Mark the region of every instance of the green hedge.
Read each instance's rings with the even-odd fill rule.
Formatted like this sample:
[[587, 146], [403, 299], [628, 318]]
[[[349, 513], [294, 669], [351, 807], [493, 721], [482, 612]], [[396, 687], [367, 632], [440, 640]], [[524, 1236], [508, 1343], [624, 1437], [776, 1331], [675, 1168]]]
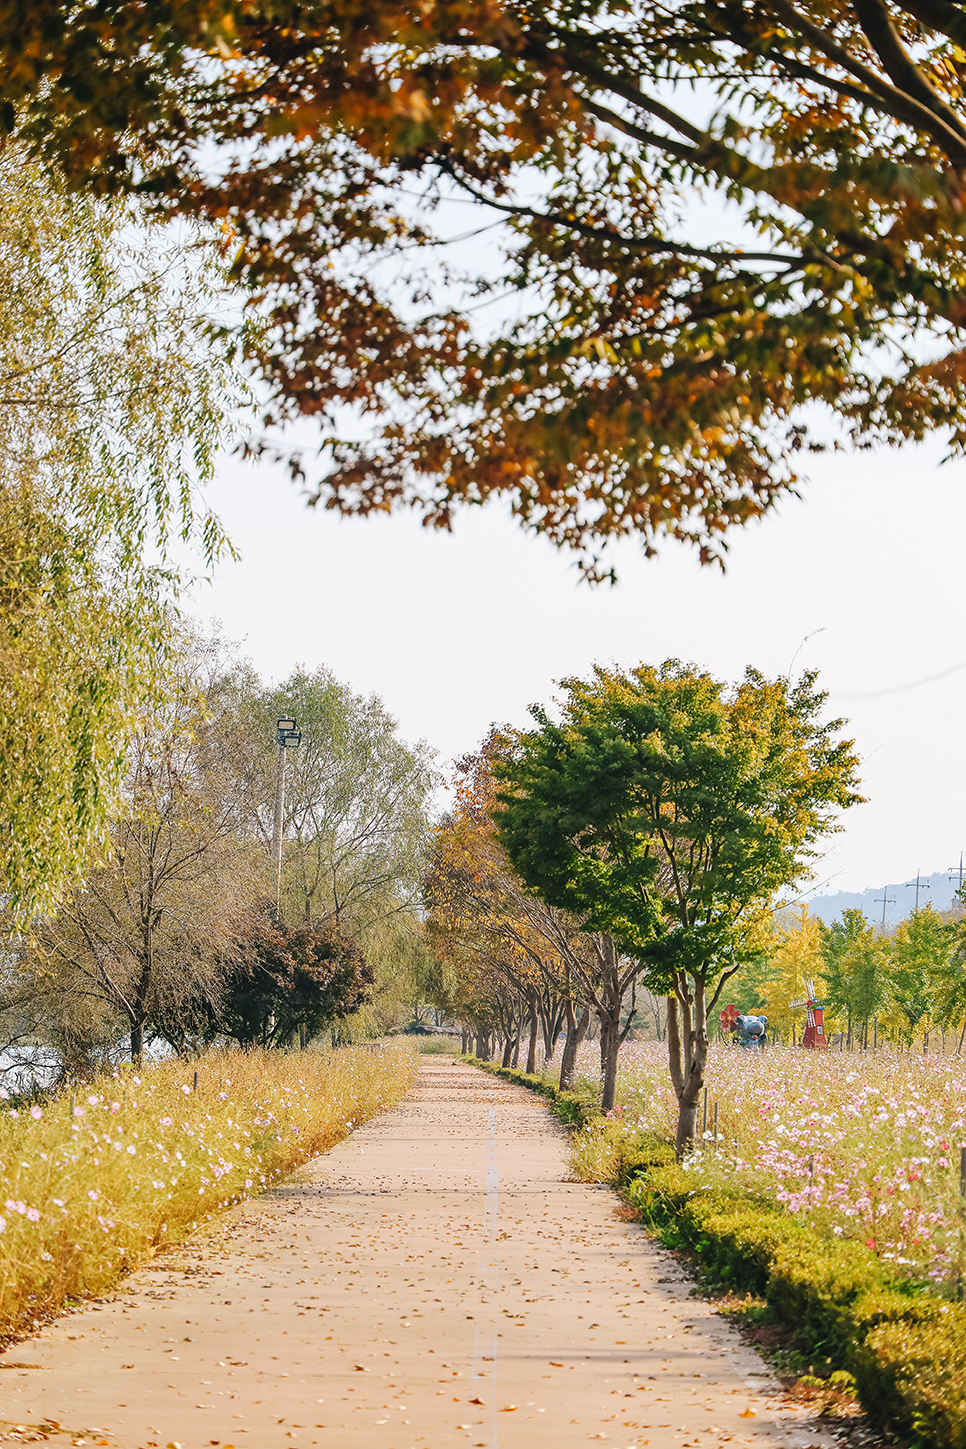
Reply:
[[[695, 1176], [674, 1165], [671, 1145], [646, 1136], [629, 1140], [616, 1166], [615, 1185], [669, 1246], [691, 1252], [718, 1281], [766, 1300], [776, 1319], [793, 1329], [799, 1346], [852, 1373], [863, 1409], [874, 1426], [909, 1436], [923, 1449], [966, 1449], [966, 1306], [945, 1301], [919, 1286], [893, 1280], [873, 1252], [858, 1244], [825, 1238], [768, 1197], [697, 1184]], [[564, 1093], [540, 1076], [467, 1057], [475, 1065], [546, 1096], [554, 1113], [570, 1126], [583, 1127], [601, 1119], [593, 1103], [571, 1092]]]
[[624, 1194], [669, 1244], [686, 1248], [720, 1281], [765, 1298], [777, 1319], [793, 1328], [799, 1343], [852, 1373], [862, 1407], [876, 1427], [914, 1436], [927, 1449], [966, 1449], [966, 1310], [916, 1286], [892, 1280], [872, 1251], [857, 1244], [826, 1239], [767, 1199], [695, 1185], [695, 1177], [675, 1166], [652, 1169], [634, 1180]]

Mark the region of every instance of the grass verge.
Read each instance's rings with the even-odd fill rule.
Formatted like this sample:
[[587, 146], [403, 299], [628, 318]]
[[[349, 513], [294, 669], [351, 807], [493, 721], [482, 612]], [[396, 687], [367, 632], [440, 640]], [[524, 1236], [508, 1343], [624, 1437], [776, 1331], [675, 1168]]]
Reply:
[[0, 1341], [25, 1332], [69, 1301], [105, 1291], [126, 1270], [182, 1238], [213, 1212], [260, 1192], [304, 1162], [330, 1149], [356, 1126], [396, 1104], [414, 1080], [419, 1060], [409, 1045], [347, 1048], [334, 1054], [252, 1052], [212, 1053], [189, 1066], [176, 1061], [99, 1078], [82, 1093], [60, 1092], [42, 1104], [0, 1110], [0, 1296]]
[[770, 1199], [719, 1182], [703, 1183], [699, 1173], [676, 1166], [671, 1144], [650, 1133], [603, 1117], [579, 1095], [559, 1092], [547, 1079], [469, 1059], [478, 1066], [544, 1095], [559, 1118], [578, 1129], [572, 1138], [572, 1167], [578, 1179], [611, 1183], [667, 1247], [683, 1252], [699, 1265], [704, 1280], [758, 1300], [757, 1322], [781, 1325], [790, 1332], [794, 1352], [821, 1364], [821, 1375], [811, 1375], [800, 1382], [856, 1394], [869, 1422], [879, 1431], [901, 1435], [923, 1449], [966, 1449], [966, 1305], [946, 1301], [919, 1284], [892, 1278], [871, 1249], [823, 1235]]
[[459, 1040], [447, 1035], [415, 1035], [411, 1037], [408, 1036], [404, 1039], [412, 1041], [417, 1051], [421, 1054], [460, 1056], [460, 1045]]

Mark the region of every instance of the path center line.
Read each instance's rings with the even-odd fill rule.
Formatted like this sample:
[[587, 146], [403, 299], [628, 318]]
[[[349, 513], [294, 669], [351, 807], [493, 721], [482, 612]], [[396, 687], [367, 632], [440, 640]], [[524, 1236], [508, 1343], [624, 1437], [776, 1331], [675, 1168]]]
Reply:
[[[496, 1107], [490, 1106], [487, 1119], [486, 1185], [485, 1189], [480, 1274], [482, 1291], [487, 1298], [496, 1296], [500, 1288], [501, 1266], [496, 1250], [498, 1214], [498, 1193], [499, 1185], [496, 1146]], [[486, 1390], [490, 1412], [489, 1449], [498, 1449], [498, 1428], [496, 1394], [497, 1356], [497, 1329], [496, 1314], [493, 1310], [488, 1322], [480, 1321], [475, 1337], [472, 1376], [473, 1382]]]

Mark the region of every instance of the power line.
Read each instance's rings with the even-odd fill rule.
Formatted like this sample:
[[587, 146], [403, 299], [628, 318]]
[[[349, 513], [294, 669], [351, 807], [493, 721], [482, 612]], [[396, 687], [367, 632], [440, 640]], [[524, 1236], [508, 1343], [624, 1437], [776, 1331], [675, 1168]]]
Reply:
[[859, 693], [846, 693], [830, 692], [830, 696], [839, 699], [863, 699], [880, 697], [916, 688], [939, 681], [966, 668], [966, 660], [937, 674], [904, 684], [876, 691]]

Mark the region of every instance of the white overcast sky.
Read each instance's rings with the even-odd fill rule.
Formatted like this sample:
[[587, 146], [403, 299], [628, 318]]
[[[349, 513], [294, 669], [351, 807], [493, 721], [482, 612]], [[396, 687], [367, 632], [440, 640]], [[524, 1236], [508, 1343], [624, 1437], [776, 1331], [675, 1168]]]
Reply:
[[226, 459], [209, 497], [242, 557], [196, 588], [189, 607], [202, 618], [219, 619], [266, 679], [281, 679], [295, 664], [326, 665], [358, 691], [380, 695], [409, 739], [424, 738], [438, 750], [442, 766], [478, 743], [492, 721], [525, 724], [528, 703], [551, 699], [557, 678], [585, 674], [596, 660], [628, 666], [678, 656], [733, 679], [750, 663], [768, 674], [786, 673], [804, 637], [811, 634], [795, 665], [817, 667], [858, 744], [869, 803], [848, 813], [822, 864], [820, 890], [857, 890], [952, 866], [966, 844], [962, 747], [966, 669], [904, 689], [966, 662], [962, 579], [966, 518], [966, 463], [942, 465], [937, 448], [817, 459], [801, 502], [789, 499], [764, 522], [734, 534], [728, 572], [700, 568], [692, 552], [668, 544], [659, 559], [646, 561], [632, 543], [617, 550], [620, 586], [591, 588], [581, 582], [569, 558], [529, 535], [496, 507], [461, 514], [452, 536], [423, 529], [413, 515], [347, 521], [305, 506], [280, 469]]

